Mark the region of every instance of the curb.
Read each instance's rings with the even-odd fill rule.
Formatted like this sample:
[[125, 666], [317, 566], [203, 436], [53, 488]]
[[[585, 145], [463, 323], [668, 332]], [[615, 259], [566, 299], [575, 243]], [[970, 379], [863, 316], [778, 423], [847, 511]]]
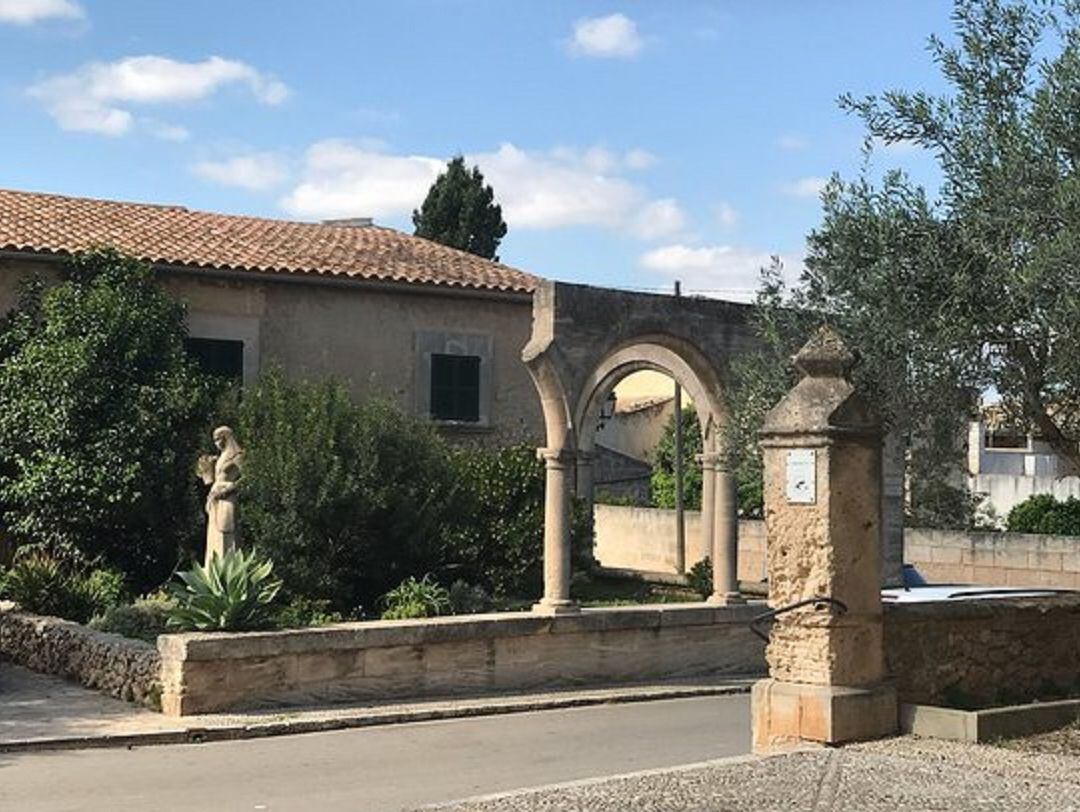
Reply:
[[367, 713], [331, 718], [187, 728], [140, 733], [14, 740], [0, 743], [0, 753], [119, 748], [181, 744], [193, 744], [263, 738], [391, 725], [481, 717], [614, 704], [628, 704], [653, 701], [745, 694], [750, 693], [751, 679], [744, 683], [663, 689], [648, 692], [582, 695], [539, 699], [510, 698], [505, 701], [445, 708], [414, 709], [383, 713]]

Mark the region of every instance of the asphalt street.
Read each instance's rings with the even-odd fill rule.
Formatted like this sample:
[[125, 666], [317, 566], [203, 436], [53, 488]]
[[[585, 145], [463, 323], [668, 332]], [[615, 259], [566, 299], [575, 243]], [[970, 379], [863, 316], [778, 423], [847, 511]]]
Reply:
[[694, 762], [749, 752], [749, 696], [738, 695], [601, 706], [230, 742], [123, 749], [0, 754], [0, 811], [39, 812], [46, 810], [273, 810], [350, 810], [396, 810], [494, 792]]

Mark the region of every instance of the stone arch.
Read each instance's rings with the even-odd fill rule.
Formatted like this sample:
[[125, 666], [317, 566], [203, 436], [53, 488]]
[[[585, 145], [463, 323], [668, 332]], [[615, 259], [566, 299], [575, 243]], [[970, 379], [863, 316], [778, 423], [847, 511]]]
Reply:
[[720, 430], [726, 415], [722, 394], [727, 361], [732, 354], [750, 349], [756, 342], [747, 324], [748, 306], [714, 300], [650, 295], [542, 281], [534, 294], [532, 337], [522, 354], [541, 399], [548, 442], [539, 452], [546, 465], [544, 560], [545, 594], [533, 610], [546, 613], [577, 611], [569, 596], [570, 498], [571, 486], [591, 496], [594, 431], [601, 403], [619, 380], [636, 370], [653, 369], [673, 377], [690, 395], [701, 418], [704, 433], [702, 523], [714, 565], [714, 602], [739, 601], [736, 581], [737, 519], [735, 512], [734, 481], [722, 454]]

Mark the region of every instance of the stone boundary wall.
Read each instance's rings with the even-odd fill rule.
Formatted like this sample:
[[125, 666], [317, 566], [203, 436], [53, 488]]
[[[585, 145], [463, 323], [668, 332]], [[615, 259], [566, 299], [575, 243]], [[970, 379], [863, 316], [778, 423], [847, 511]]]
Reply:
[[884, 606], [884, 639], [888, 668], [896, 684], [900, 701], [913, 704], [986, 706], [1019, 703], [1080, 690], [1080, 595], [1066, 595], [1043, 598], [1003, 598], [917, 604], [893, 604]]
[[117, 698], [157, 708], [160, 695], [160, 658], [154, 646], [145, 642], [93, 630], [71, 621], [9, 610], [0, 612], [0, 652], [15, 663], [36, 671], [64, 677]]
[[162, 659], [162, 711], [177, 716], [262, 706], [341, 700], [437, 697], [711, 674], [751, 674], [765, 671], [764, 644], [749, 631], [747, 622], [764, 608], [761, 604], [717, 607], [698, 603], [583, 610], [581, 614], [544, 617], [523, 612], [399, 621], [348, 623], [309, 629], [236, 634], [230, 633], [163, 635], [157, 640]]
[[1038, 586], [1071, 589], [1080, 587], [1080, 537], [1031, 534], [932, 530], [911, 528], [905, 530], [904, 563], [914, 564], [931, 582], [1010, 586]]
[[[595, 543], [594, 554], [601, 565], [609, 568], [675, 574], [676, 511], [672, 509], [652, 508], [596, 504], [594, 512]], [[759, 582], [765, 579], [765, 522], [758, 520], [739, 520], [738, 577], [740, 581]], [[704, 547], [701, 532], [700, 512], [687, 510], [685, 516], [686, 564], [688, 568], [710, 554]]]

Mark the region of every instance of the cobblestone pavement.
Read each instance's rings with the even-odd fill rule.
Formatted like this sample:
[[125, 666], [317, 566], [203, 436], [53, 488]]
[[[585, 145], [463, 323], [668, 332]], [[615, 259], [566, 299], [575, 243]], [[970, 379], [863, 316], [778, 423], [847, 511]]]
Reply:
[[764, 758], [744, 758], [605, 779], [460, 802], [439, 807], [446, 812], [584, 811], [595, 812], [729, 812], [785, 810], [863, 810], [867, 812], [907, 810], [939, 810], [953, 812], [1040, 809], [1049, 812], [1080, 810], [1080, 761], [1078, 757], [1019, 752], [991, 746], [902, 737], [838, 749], [805, 751]]

